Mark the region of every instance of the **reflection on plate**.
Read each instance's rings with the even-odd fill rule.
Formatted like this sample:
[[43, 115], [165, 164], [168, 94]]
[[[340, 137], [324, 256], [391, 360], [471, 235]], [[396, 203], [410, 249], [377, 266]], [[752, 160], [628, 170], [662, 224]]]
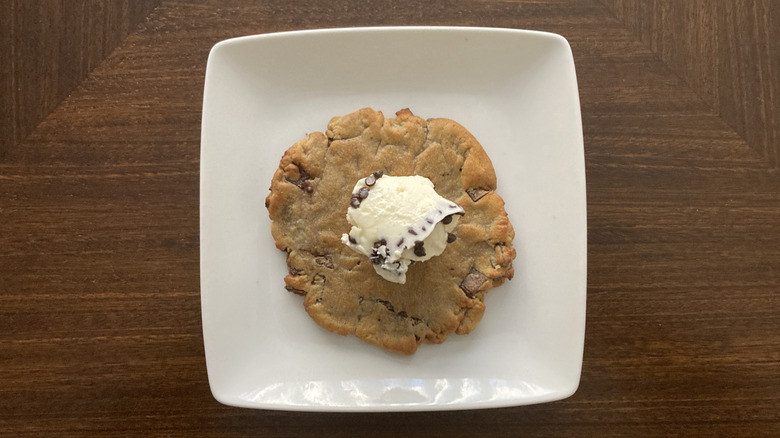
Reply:
[[[203, 108], [201, 158], [201, 287], [204, 339], [210, 387], [217, 400], [228, 405], [254, 408], [323, 411], [397, 411], [467, 409], [522, 405], [556, 400], [570, 396], [579, 384], [584, 336], [586, 275], [586, 213], [584, 157], [577, 85], [571, 49], [565, 39], [555, 34], [505, 29], [426, 27], [336, 29], [280, 33], [238, 38], [221, 42], [212, 49], [207, 66]], [[406, 107], [422, 117], [446, 117], [462, 123], [480, 142], [493, 161], [501, 194], [516, 232], [515, 278], [487, 294], [485, 318], [471, 335], [452, 336], [442, 345], [423, 345], [414, 356], [404, 357], [384, 352], [353, 337], [342, 337], [323, 330], [306, 315], [299, 297], [284, 291], [285, 255], [274, 247], [264, 201], [274, 171], [283, 152], [306, 133], [324, 130], [331, 116], [347, 114], [362, 107], [371, 107], [389, 114]]]

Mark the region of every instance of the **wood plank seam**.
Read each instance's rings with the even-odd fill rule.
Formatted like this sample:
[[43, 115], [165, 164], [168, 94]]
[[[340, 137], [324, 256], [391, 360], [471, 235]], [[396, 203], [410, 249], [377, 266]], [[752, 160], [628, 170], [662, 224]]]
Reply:
[[[56, 110], [85, 79], [122, 44], [124, 38], [140, 30], [149, 17], [159, 8], [161, 0], [148, 0], [144, 3], [134, 0], [115, 0], [111, 3], [69, 3], [61, 5], [45, 0], [34, 0], [23, 3], [12, 0], [1, 6], [4, 18], [0, 24], [4, 30], [2, 36], [7, 58], [0, 61], [1, 80], [0, 98], [0, 162], [5, 161], [10, 149], [18, 147], [34, 132], [43, 120]], [[83, 41], [96, 31], [101, 42], [95, 46], [104, 50], [95, 58], [90, 58], [90, 53], [85, 53]], [[67, 34], [81, 31], [80, 39], [70, 41], [78, 46], [78, 56], [71, 57], [62, 41], [67, 41]], [[63, 21], [63, 17], [72, 10], [80, 10], [82, 15], [79, 23]], [[17, 44], [23, 44], [27, 51], [20, 51]], [[64, 59], [71, 63], [67, 65], [58, 65]], [[25, 63], [19, 63], [21, 56], [25, 56]], [[122, 40], [111, 41], [112, 35]], [[77, 81], [73, 83], [73, 76], [77, 76]], [[26, 19], [20, 22], [19, 15]]]
[[[624, 26], [705, 103], [708, 107], [772, 168], [780, 168], [780, 148], [776, 116], [772, 109], [780, 105], [780, 82], [772, 73], [778, 62], [778, 45], [773, 46], [772, 24], [778, 20], [769, 7], [760, 0], [742, 0], [736, 4], [703, 1], [695, 2], [673, 2], [662, 0], [643, 2], [628, 0], [598, 0], [613, 17]], [[683, 65], [671, 65], [678, 51], [691, 52], [682, 56], [686, 63], [691, 56], [699, 55], [707, 68], [695, 67], [693, 73]], [[674, 21], [675, 16], [683, 12], [696, 15], [696, 20]], [[703, 46], [712, 52], [694, 53]], [[679, 29], [683, 25], [692, 25], [698, 29]], [[675, 31], [667, 32], [670, 27]]]

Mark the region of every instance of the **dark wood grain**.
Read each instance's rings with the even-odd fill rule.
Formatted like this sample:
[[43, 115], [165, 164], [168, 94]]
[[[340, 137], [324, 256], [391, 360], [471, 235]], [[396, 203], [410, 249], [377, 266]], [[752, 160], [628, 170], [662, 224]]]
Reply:
[[[778, 116], [771, 72], [778, 71], [771, 24], [747, 33], [744, 23], [772, 14], [764, 3], [747, 0], [716, 8], [703, 1], [689, 3], [568, 1], [367, 2], [276, 1], [272, 2], [164, 1], [138, 30], [129, 34], [60, 105], [45, 109], [42, 99], [25, 100], [24, 114], [48, 114], [23, 140], [3, 144], [0, 154], [0, 436], [126, 436], [173, 435], [208, 436], [780, 436], [780, 181], [771, 151], [777, 148], [774, 122]], [[471, 411], [399, 414], [313, 414], [236, 409], [219, 405], [209, 393], [201, 333], [199, 299], [198, 179], [201, 100], [206, 57], [213, 43], [232, 36], [304, 28], [396, 24], [453, 24], [530, 28], [560, 33], [570, 41], [577, 66], [586, 150], [588, 205], [588, 312], [582, 382], [575, 396], [559, 402], [527, 407]], [[87, 53], [101, 44], [83, 41], [68, 43]], [[17, 64], [34, 73], [44, 68], [27, 58]], [[747, 61], [757, 65], [756, 74], [748, 75]], [[13, 78], [1, 77], [4, 91]], [[22, 14], [18, 1], [11, 11]], [[122, 3], [102, 5], [122, 9]]]
[[772, 0], [753, 0], [720, 2], [716, 0], [695, 0], [685, 1], [663, 0], [603, 0], [604, 4], [646, 45], [729, 125], [776, 168], [780, 167], [780, 77], [777, 73], [780, 69], [780, 12], [771, 7]]
[[718, 44], [720, 51], [718, 58], [718, 73], [719, 110], [724, 119], [752, 145], [767, 157], [775, 168], [780, 168], [780, 93], [780, 13], [777, 9], [777, 4], [768, 0], [754, 0], [739, 4], [725, 2], [720, 6], [724, 11], [718, 15], [718, 26], [723, 30], [718, 33]]
[[0, 56], [0, 75], [3, 79], [0, 91], [0, 146], [0, 152], [23, 139], [88, 75], [91, 70], [110, 54], [151, 11], [162, 0], [10, 0], [0, 3], [0, 38], [3, 56]]

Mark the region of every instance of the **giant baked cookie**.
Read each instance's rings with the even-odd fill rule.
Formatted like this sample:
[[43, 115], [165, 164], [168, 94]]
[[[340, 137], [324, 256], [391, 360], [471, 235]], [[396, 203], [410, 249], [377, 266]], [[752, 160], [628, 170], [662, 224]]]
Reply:
[[[465, 334], [473, 330], [483, 317], [485, 292], [513, 277], [512, 261], [516, 255], [511, 243], [515, 234], [504, 209], [504, 201], [495, 191], [496, 177], [491, 161], [476, 139], [461, 125], [449, 119], [420, 119], [407, 109], [399, 111], [394, 119], [386, 119], [381, 112], [366, 108], [351, 114], [331, 119], [326, 133], [315, 132], [300, 140], [285, 152], [274, 175], [266, 203], [272, 223], [272, 234], [279, 249], [287, 253], [288, 273], [284, 279], [287, 291], [303, 296], [304, 307], [313, 320], [329, 331], [343, 335], [354, 335], [367, 342], [396, 353], [413, 354], [421, 343], [442, 343], [450, 333]], [[439, 195], [458, 204], [465, 212], [452, 233], [451, 240], [442, 255], [409, 266], [405, 284], [390, 282], [377, 275], [368, 258], [353, 251], [340, 238], [351, 230], [345, 214], [354, 198], [352, 192], [357, 181], [377, 171], [394, 176], [420, 175], [430, 179]]]

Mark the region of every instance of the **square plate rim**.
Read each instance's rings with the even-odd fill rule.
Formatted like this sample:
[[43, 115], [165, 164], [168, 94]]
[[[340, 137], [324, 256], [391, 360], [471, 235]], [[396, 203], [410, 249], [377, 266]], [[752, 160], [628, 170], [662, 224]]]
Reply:
[[[403, 412], [478, 409], [518, 406], [549, 402], [564, 399], [574, 394], [579, 387], [582, 368], [582, 358], [584, 350], [586, 289], [588, 276], [584, 276], [582, 285], [583, 303], [583, 325], [578, 331], [582, 336], [579, 358], [579, 373], [576, 380], [568, 381], [565, 389], [541, 396], [521, 399], [503, 399], [496, 402], [468, 402], [455, 405], [420, 405], [406, 404], [339, 406], [307, 405], [281, 405], [277, 403], [250, 402], [225, 395], [217, 390], [213, 384], [209, 366], [207, 370], [212, 395], [221, 403], [231, 406], [260, 409], [294, 411], [323, 412]], [[571, 54], [571, 49], [567, 40], [561, 35], [545, 31], [496, 27], [454, 26], [429, 26], [372, 26], [342, 27], [294, 30], [233, 37], [217, 42], [210, 50], [208, 59], [204, 84], [203, 117], [201, 125], [201, 157], [206, 147], [205, 130], [210, 67], [214, 55], [224, 47], [236, 44], [250, 43], [261, 40], [308, 37], [341, 33], [350, 33], [413, 32], [491, 33], [557, 39]], [[582, 139], [581, 118], [579, 103], [579, 96], [577, 96], [580, 135], [579, 148], [584, 154], [584, 143]], [[206, 357], [208, 352], [205, 328], [206, 311], [202, 307], [203, 336]], [[584, 160], [583, 156], [582, 182], [583, 186], [582, 195], [586, 198]], [[201, 176], [201, 195], [203, 191], [203, 171], [206, 163], [202, 160], [200, 164]], [[201, 305], [203, 304], [204, 288], [203, 279], [201, 276]], [[205, 210], [201, 201], [199, 214], [202, 220]], [[203, 271], [203, 247], [201, 243], [201, 275]], [[587, 243], [583, 263], [587, 266]], [[200, 231], [203, 235], [203, 221], [200, 220]], [[584, 227], [585, 238], [587, 242], [587, 225]], [[574, 70], [573, 58], [570, 65]], [[573, 78], [576, 88], [576, 74]], [[588, 205], [585, 198], [583, 204]]]

